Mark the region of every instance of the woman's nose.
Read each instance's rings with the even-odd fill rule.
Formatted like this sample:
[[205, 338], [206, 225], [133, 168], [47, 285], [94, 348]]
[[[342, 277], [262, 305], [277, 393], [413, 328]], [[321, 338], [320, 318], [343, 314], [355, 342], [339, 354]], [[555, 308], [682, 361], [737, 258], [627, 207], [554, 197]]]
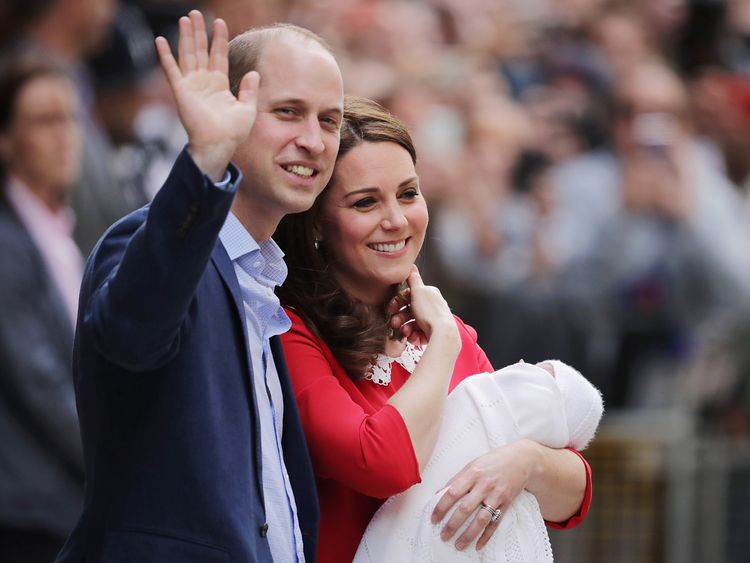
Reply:
[[408, 222], [399, 204], [389, 205], [381, 223], [384, 230], [397, 230], [406, 226]]

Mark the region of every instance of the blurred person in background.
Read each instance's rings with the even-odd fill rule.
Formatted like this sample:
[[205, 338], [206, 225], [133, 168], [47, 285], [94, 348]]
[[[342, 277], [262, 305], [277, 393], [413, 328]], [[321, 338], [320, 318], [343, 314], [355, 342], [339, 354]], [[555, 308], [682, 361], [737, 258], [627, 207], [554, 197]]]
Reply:
[[28, 24], [36, 19], [54, 0], [4, 0], [0, 5], [0, 52], [14, 49], [19, 38], [25, 31]]
[[586, 32], [596, 49], [601, 60], [602, 69], [610, 82], [628, 71], [635, 66], [643, 62], [657, 57], [658, 47], [647, 29], [642, 17], [631, 7], [623, 5], [605, 7], [595, 13], [587, 23]]
[[[521, 104], [496, 96], [476, 105], [471, 111], [464, 178], [456, 185], [464, 189], [434, 212], [434, 244], [446, 277], [450, 280], [462, 312], [479, 333], [480, 341], [494, 365], [507, 365], [522, 357], [527, 361], [541, 361], [548, 357], [555, 357], [572, 364], [582, 366], [586, 364], [584, 331], [577, 320], [576, 303], [563, 284], [562, 276], [572, 255], [570, 237], [559, 231], [558, 219], [559, 197], [551, 183], [554, 162], [549, 153], [536, 147], [550, 148], [540, 142], [539, 127]], [[574, 137], [569, 129], [565, 136]]]
[[726, 63], [729, 69], [747, 75], [750, 71], [750, 0], [728, 0], [726, 4], [727, 8], [720, 47], [722, 58]]
[[81, 169], [81, 105], [74, 85], [60, 68], [40, 59], [30, 57], [7, 60], [0, 73], [0, 269], [0, 445], [0, 557], [4, 563], [50, 563], [73, 525], [82, 501], [83, 463], [71, 371], [74, 326], [82, 271], [82, 257], [72, 238], [74, 218], [68, 202]]
[[745, 210], [736, 187], [698, 142], [690, 120], [688, 92], [682, 80], [665, 65], [654, 62], [641, 64], [622, 76], [615, 90], [614, 154], [609, 182], [602, 182], [599, 188], [611, 194], [618, 206], [599, 233], [600, 273], [617, 335], [617, 346], [609, 390], [610, 405], [667, 406], [674, 397], [675, 374], [692, 362], [702, 326], [716, 318], [721, 312], [741, 306], [750, 294], [750, 238]]
[[97, 53], [89, 61], [94, 83], [96, 113], [112, 142], [111, 168], [121, 188], [134, 194], [136, 200], [144, 203], [152, 199], [165, 180], [174, 161], [187, 141], [187, 136], [180, 122], [168, 84], [159, 68], [153, 45], [153, 33], [145, 13], [134, 4], [124, 3], [118, 9], [107, 39]]
[[75, 238], [84, 255], [88, 254], [101, 234], [116, 220], [129, 211], [145, 203], [136, 191], [118, 181], [111, 167], [112, 150], [111, 141], [98, 119], [95, 108], [95, 94], [90, 73], [86, 63], [87, 59], [99, 50], [106, 39], [119, 2], [115, 0], [51, 0], [46, 8], [29, 24], [25, 33], [20, 37], [17, 48], [22, 51], [29, 50], [50, 58], [64, 67], [75, 84], [82, 102], [82, 117], [84, 128], [83, 162], [81, 176], [74, 192], [71, 204], [77, 215]]
[[728, 175], [739, 189], [750, 216], [750, 128], [750, 74], [737, 73], [715, 68], [706, 68], [693, 81], [692, 95], [693, 111], [698, 131], [715, 155], [718, 166], [723, 167]]

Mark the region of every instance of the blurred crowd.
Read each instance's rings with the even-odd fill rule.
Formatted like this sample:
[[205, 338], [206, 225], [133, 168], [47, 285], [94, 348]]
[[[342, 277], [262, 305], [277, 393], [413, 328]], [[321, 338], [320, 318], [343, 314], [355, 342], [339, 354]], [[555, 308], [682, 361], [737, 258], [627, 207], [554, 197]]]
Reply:
[[420, 182], [430, 207], [432, 223], [421, 265], [425, 278], [441, 288], [456, 312], [479, 330], [481, 344], [495, 366], [555, 357], [579, 367], [603, 392], [608, 409], [686, 408], [705, 430], [750, 436], [750, 167], [750, 0], [203, 0], [4, 0], [0, 7], [0, 487], [0, 551], [8, 555], [20, 530], [39, 547], [41, 561], [58, 547], [78, 509], [83, 474], [70, 369], [78, 286], [85, 257], [111, 222], [151, 200], [186, 140], [155, 57], [153, 35], [175, 39], [177, 18], [195, 6], [228, 22], [230, 34], [275, 21], [289, 21], [309, 27], [330, 42], [342, 66], [347, 92], [375, 98], [408, 123], [418, 144]]

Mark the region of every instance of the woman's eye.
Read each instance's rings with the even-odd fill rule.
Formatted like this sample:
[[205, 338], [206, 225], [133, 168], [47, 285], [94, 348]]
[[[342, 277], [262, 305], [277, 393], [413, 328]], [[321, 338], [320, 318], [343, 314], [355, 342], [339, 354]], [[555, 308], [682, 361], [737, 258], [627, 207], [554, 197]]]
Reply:
[[375, 203], [375, 199], [371, 197], [367, 197], [356, 201], [353, 205], [353, 207], [360, 209], [371, 207]]
[[401, 197], [409, 200], [415, 199], [419, 197], [419, 193], [417, 189], [412, 188], [412, 189], [405, 190], [402, 194]]

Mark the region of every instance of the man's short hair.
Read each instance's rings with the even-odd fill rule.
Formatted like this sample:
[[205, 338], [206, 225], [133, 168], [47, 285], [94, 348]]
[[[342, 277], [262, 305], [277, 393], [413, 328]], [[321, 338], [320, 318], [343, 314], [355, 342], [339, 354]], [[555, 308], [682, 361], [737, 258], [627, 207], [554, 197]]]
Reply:
[[275, 23], [267, 26], [252, 28], [236, 36], [229, 42], [228, 51], [230, 91], [237, 96], [242, 78], [249, 72], [257, 69], [264, 48], [269, 40], [284, 35], [294, 35], [315, 42], [321, 46], [335, 58], [332, 48], [325, 40], [315, 33], [303, 27], [288, 23]]

